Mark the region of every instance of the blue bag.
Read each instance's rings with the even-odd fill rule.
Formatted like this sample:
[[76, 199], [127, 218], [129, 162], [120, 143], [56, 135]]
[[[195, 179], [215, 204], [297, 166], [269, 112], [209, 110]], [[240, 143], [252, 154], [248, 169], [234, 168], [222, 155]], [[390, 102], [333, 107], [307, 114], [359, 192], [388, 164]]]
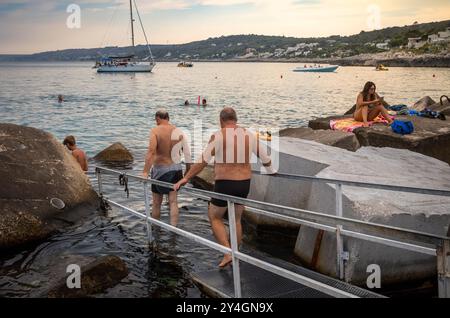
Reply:
[[394, 133], [403, 134], [401, 135], [410, 134], [414, 132], [414, 127], [412, 122], [410, 121], [406, 121], [394, 120], [394, 121], [391, 125], [392, 130]]

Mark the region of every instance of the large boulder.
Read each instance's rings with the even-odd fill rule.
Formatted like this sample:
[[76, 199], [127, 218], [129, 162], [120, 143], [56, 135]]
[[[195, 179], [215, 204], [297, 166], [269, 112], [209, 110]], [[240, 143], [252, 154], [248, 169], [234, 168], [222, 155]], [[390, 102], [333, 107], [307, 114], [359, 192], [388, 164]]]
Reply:
[[428, 108], [436, 103], [431, 97], [427, 96], [425, 96], [414, 104], [411, 108], [411, 109], [419, 111], [425, 110], [423, 109]]
[[310, 128], [304, 127], [299, 127], [297, 128], [288, 128], [280, 131], [279, 134], [280, 137], [290, 137], [297, 138], [314, 141], [327, 145], [337, 147], [351, 151], [355, 151], [360, 148], [359, 142], [355, 135], [355, 134], [346, 132], [326, 130], [314, 130]]
[[121, 162], [125, 163], [132, 162], [134, 159], [131, 153], [124, 145], [119, 142], [117, 142], [103, 150], [94, 157], [95, 160], [105, 162], [115, 162], [113, 163]]
[[[280, 138], [278, 151], [280, 172], [308, 175], [326, 178], [427, 188], [450, 189], [450, 165], [436, 159], [403, 149], [364, 147], [352, 152], [310, 141], [292, 138]], [[450, 198], [417, 194], [343, 186], [343, 217], [389, 225], [442, 235], [446, 235], [450, 221]], [[382, 285], [387, 286], [392, 284], [433, 279], [436, 274], [436, 258], [428, 256], [356, 239], [344, 237], [344, 249], [351, 254], [346, 266], [346, 278], [350, 283], [365, 284], [367, 277], [367, 265], [378, 264], [382, 269]], [[254, 175], [249, 198], [329, 214], [335, 214], [335, 186], [331, 184], [287, 179], [281, 177]], [[336, 241], [334, 233], [323, 232], [301, 225], [296, 241], [294, 252], [301, 262], [324, 274], [336, 276]]]
[[[86, 297], [100, 293], [116, 285], [124, 278], [128, 275], [128, 269], [124, 261], [118, 257], [113, 255], [109, 255], [95, 259], [91, 257], [70, 257], [70, 263], [66, 261], [61, 260], [64, 266], [58, 265], [55, 269], [55, 276], [51, 278], [50, 288], [41, 296], [52, 298], [75, 298]], [[67, 273], [67, 265], [74, 264], [80, 266], [80, 288], [68, 288], [67, 284], [67, 280], [71, 272]]]
[[[12, 247], [45, 238], [54, 232], [75, 222], [95, 210], [97, 203], [97, 195], [91, 186], [87, 177], [71, 154], [50, 134], [38, 129], [10, 124], [0, 124], [0, 249]], [[54, 198], [62, 200], [64, 207], [58, 205], [59, 200]]]

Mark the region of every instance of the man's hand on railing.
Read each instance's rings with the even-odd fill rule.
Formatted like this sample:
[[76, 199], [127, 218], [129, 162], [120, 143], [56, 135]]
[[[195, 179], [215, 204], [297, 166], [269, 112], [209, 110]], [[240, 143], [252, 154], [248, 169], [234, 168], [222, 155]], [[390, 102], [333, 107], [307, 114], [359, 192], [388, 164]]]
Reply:
[[146, 179], [148, 179], [148, 174], [150, 173], [146, 172], [142, 172], [141, 176]]
[[173, 189], [176, 191], [178, 191], [181, 187], [182, 186], [188, 183], [189, 181], [188, 179], [184, 178], [183, 177], [180, 181], [175, 184], [174, 183]]

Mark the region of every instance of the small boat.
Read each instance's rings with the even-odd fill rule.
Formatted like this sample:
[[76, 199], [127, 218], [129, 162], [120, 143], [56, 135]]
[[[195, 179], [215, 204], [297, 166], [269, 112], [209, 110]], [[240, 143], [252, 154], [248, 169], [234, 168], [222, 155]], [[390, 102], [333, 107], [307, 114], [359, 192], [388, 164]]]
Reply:
[[376, 71], [388, 71], [389, 69], [382, 64], [380, 64], [376, 66]]
[[295, 72], [335, 72], [338, 68], [340, 66], [336, 65], [310, 65], [308, 66], [306, 65], [302, 67], [298, 67], [293, 70]]
[[146, 40], [149, 55], [143, 59], [137, 59], [135, 55], [131, 54], [127, 56], [113, 56], [103, 57], [97, 62], [93, 68], [97, 70], [98, 73], [113, 73], [136, 72], [151, 72], [155, 65], [156, 64], [153, 57], [141, 19], [138, 9], [134, 1], [130, 0], [129, 3], [130, 10], [131, 30], [131, 41], [133, 52], [135, 48], [134, 23], [135, 19], [133, 17], [133, 1], [135, 4], [135, 8], [138, 16], [142, 31]]
[[193, 67], [193, 63], [192, 62], [188, 62], [182, 61], [178, 64], [178, 67]]

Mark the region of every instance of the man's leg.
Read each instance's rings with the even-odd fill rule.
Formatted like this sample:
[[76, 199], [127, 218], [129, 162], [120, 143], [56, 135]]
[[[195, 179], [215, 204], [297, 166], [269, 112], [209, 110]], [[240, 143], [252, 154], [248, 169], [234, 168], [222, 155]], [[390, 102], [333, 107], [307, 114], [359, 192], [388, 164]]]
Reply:
[[170, 224], [173, 226], [177, 226], [179, 217], [179, 212], [177, 200], [177, 192], [175, 191], [171, 191], [168, 196], [169, 197], [170, 217]]
[[243, 212], [245, 208], [243, 205], [235, 205], [236, 223], [237, 238], [237, 242], [238, 246], [240, 246], [242, 242], [243, 231], [242, 230], [242, 225], [241, 220]]
[[161, 206], [163, 198], [163, 194], [162, 196], [161, 194], [152, 192], [152, 218], [159, 219], [160, 219]]
[[[219, 207], [211, 203], [208, 209], [208, 215], [211, 225], [213, 233], [218, 243], [226, 247], [231, 247], [228, 239], [228, 235], [223, 221], [223, 217], [226, 211], [227, 207]], [[218, 266], [223, 267], [228, 264], [231, 260], [231, 255], [226, 253], [222, 261]]]

